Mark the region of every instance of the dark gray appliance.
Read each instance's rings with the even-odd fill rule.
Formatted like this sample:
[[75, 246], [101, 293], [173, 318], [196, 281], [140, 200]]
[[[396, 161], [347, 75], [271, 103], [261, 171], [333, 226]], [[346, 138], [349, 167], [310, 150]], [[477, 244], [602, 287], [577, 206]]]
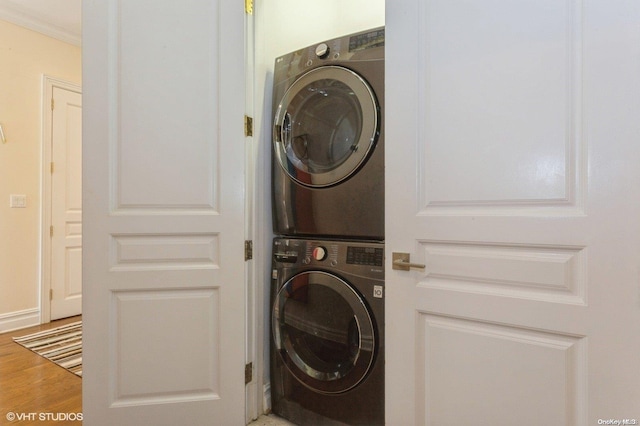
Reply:
[[272, 412], [299, 425], [384, 425], [384, 244], [375, 242], [358, 242], [275, 238], [273, 246], [271, 371]]
[[384, 234], [384, 28], [378, 28], [319, 43], [277, 58], [275, 62], [273, 98], [272, 190], [274, 233], [278, 235], [383, 240]]

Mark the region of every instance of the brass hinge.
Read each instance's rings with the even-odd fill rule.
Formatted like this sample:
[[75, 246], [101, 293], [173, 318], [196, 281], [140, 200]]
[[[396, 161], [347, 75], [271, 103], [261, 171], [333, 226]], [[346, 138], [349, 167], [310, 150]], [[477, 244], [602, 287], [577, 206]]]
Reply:
[[252, 376], [253, 371], [253, 367], [252, 363], [249, 363], [245, 365], [245, 385], [249, 384], [253, 380]]
[[54, 172], [54, 162], [51, 162], [50, 165], [50, 173], [53, 174]]
[[245, 240], [245, 261], [253, 259], [253, 244], [251, 240]]
[[245, 0], [245, 13], [252, 15], [253, 13], [253, 0]]
[[52, 97], [51, 102], [51, 110], [54, 110], [54, 100]]
[[49, 296], [49, 300], [52, 301], [53, 299], [53, 289], [50, 289]]
[[244, 117], [244, 129], [245, 137], [248, 137], [253, 136], [253, 118], [246, 115]]
[[53, 237], [54, 232], [54, 228], [52, 224], [50, 227], [50, 237]]

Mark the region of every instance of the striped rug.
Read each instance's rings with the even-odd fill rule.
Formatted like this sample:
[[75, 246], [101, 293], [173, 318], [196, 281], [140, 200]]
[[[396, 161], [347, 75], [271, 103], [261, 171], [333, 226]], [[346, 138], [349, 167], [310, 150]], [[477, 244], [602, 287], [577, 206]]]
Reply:
[[55, 328], [19, 337], [13, 338], [14, 341], [37, 354], [46, 358], [77, 375], [82, 377], [82, 321], [78, 321]]

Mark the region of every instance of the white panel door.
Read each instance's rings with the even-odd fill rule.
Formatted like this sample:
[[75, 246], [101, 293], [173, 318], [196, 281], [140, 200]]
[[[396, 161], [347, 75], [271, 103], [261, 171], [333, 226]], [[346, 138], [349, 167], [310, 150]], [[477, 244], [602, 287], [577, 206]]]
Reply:
[[[640, 85], [638, 59], [640, 55], [640, 5], [636, 1], [614, 0], [400, 0], [387, 3], [386, 230], [387, 257], [386, 340], [387, 425], [593, 425], [612, 419], [640, 423], [640, 285], [640, 184]], [[426, 265], [409, 271], [392, 270], [392, 252], [408, 252], [412, 262]]]
[[82, 305], [82, 130], [82, 94], [77, 92], [54, 86], [52, 90], [53, 108], [52, 116], [51, 165], [51, 259], [49, 263], [51, 270], [51, 279], [50, 316], [52, 320], [80, 314]]
[[83, 195], [84, 209], [84, 356], [83, 407], [86, 424], [111, 425], [244, 424], [245, 295], [244, 272], [244, 136], [242, 131], [244, 106], [244, 13], [242, 4], [232, 0], [193, 0], [174, 2], [108, 0], [83, 3], [84, 169]]

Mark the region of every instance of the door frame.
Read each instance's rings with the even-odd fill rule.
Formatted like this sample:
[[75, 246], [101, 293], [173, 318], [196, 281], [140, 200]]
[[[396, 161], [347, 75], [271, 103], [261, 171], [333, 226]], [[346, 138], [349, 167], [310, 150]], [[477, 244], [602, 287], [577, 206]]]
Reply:
[[40, 292], [39, 297], [40, 323], [47, 323], [51, 321], [51, 305], [49, 296], [51, 289], [51, 258], [52, 250], [50, 232], [50, 228], [52, 224], [52, 213], [51, 209], [52, 195], [52, 178], [51, 174], [52, 148], [51, 144], [52, 134], [53, 111], [51, 107], [54, 87], [82, 94], [81, 86], [71, 82], [44, 74], [42, 80], [42, 104], [41, 177], [41, 214], [40, 241], [41, 245], [40, 256]]
[[262, 177], [258, 174], [260, 138], [255, 136], [258, 132], [254, 124], [259, 120], [260, 108], [260, 99], [256, 91], [257, 86], [255, 29], [256, 16], [259, 16], [259, 9], [249, 12], [245, 6], [244, 22], [245, 76], [245, 193], [245, 219], [244, 230], [245, 242], [251, 241], [251, 254], [245, 262], [245, 288], [246, 298], [245, 302], [246, 332], [245, 337], [245, 423], [249, 423], [268, 411], [263, 399], [264, 376], [264, 341], [262, 337], [263, 325], [261, 321], [264, 301], [258, 289], [261, 289], [264, 257], [259, 250], [254, 250], [253, 247], [260, 247], [261, 241], [259, 232], [264, 223], [260, 215], [263, 210], [262, 192], [259, 186]]

